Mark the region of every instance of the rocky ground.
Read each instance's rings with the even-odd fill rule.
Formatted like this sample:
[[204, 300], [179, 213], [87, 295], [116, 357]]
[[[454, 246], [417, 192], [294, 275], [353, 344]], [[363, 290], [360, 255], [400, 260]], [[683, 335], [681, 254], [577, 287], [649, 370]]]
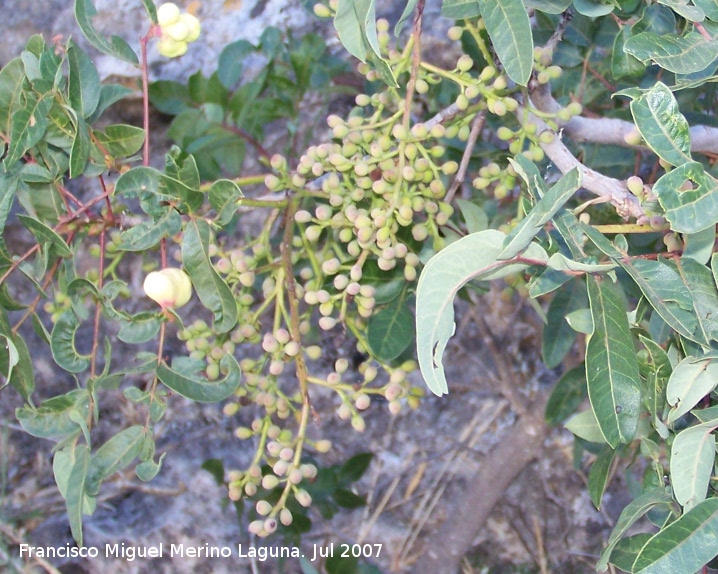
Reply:
[[[385, 405], [375, 404], [367, 418], [367, 430], [359, 435], [335, 416], [333, 398], [319, 394], [312, 399], [321, 418], [315, 434], [331, 439], [335, 448], [320, 461], [324, 465], [340, 463], [358, 452], [372, 452], [375, 458], [355, 490], [367, 498], [366, 508], [341, 513], [328, 522], [316, 516], [313, 530], [302, 538], [300, 550], [310, 560], [317, 547], [342, 551], [342, 544], [360, 544], [381, 572], [414, 572], [427, 552], [444, 544], [437, 534], [462, 509], [477, 502], [465, 496], [481, 467], [483, 458], [499, 444], [516, 439], [517, 410], [507, 396], [530, 398], [544, 393], [558, 375], [543, 368], [539, 360], [539, 325], [531, 310], [503, 300], [492, 291], [473, 310], [461, 304], [457, 318], [459, 326], [447, 358], [450, 393], [446, 398], [428, 397], [419, 409], [390, 416]], [[174, 397], [159, 436], [158, 451], [168, 453], [161, 474], [149, 484], [140, 484], [130, 472], [103, 485], [102, 501], [94, 515], [85, 522], [86, 545], [99, 548], [100, 558], [73, 560], [56, 559], [20, 560], [17, 544], [62, 548], [72, 543], [68, 523], [52, 478], [50, 445], [21, 433], [12, 413], [21, 401], [7, 388], [0, 393], [0, 572], [133, 573], [309, 573], [296, 557], [286, 560], [238, 557], [239, 544], [245, 552], [262, 541], [251, 539], [223, 490], [201, 466], [209, 458], [221, 459], [228, 468], [243, 466], [253, 452], [253, 446], [234, 439], [233, 430], [252, 416], [226, 418], [219, 405], [199, 406]], [[614, 480], [600, 512], [593, 508], [586, 492], [587, 457], [574, 467], [572, 438], [565, 430], [551, 429], [533, 461], [505, 491], [463, 563], [464, 572], [590, 572], [626, 497], [621, 480]], [[266, 25], [290, 25], [301, 31], [318, 26], [298, 2], [285, 0], [206, 0], [194, 3], [203, 22], [206, 44], [192, 58], [169, 63], [151, 53], [153, 77], [182, 79], [197, 68], [212, 70], [220, 48], [241, 35], [254, 40]], [[9, 34], [0, 46], [0, 65], [16, 55], [30, 32], [79, 36], [68, 0], [45, 0], [23, 3], [23, 9], [4, 11]], [[99, 28], [114, 27], [131, 39], [142, 33], [134, 28], [142, 9], [139, 0], [96, 0]], [[34, 356], [40, 397], [46, 389], [73, 383], [58, 379], [45, 355]], [[169, 557], [171, 544], [188, 548], [229, 547], [233, 556], [227, 558]], [[133, 547], [152, 548], [163, 544], [164, 557], [129, 560]], [[110, 66], [109, 61], [103, 75], [135, 81], [134, 71]], [[119, 392], [107, 404], [121, 405], [122, 418], [131, 420], [135, 414]], [[485, 346], [486, 327], [502, 345], [496, 354]], [[428, 5], [431, 25], [441, 26], [436, 1]], [[512, 379], [497, 381], [498, 362], [511, 369]], [[107, 544], [116, 554], [125, 549], [124, 558], [105, 557]], [[495, 485], [485, 484], [486, 496], [491, 496]], [[502, 385], [510, 385], [516, 393], [502, 392]], [[121, 423], [117, 410], [110, 423]]]

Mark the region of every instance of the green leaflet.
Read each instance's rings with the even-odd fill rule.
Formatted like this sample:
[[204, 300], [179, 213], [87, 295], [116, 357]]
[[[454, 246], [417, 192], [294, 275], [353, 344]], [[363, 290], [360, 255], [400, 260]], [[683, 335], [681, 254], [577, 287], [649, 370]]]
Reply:
[[144, 251], [158, 244], [161, 239], [167, 237], [174, 235], [180, 231], [182, 222], [179, 214], [174, 208], [170, 207], [158, 218], [154, 221], [150, 222], [144, 222], [129, 228], [121, 234], [121, 242], [118, 246], [118, 249], [128, 251]]
[[75, 0], [74, 10], [76, 19], [80, 28], [87, 39], [91, 44], [101, 52], [118, 58], [127, 62], [133, 65], [139, 65], [139, 61], [136, 54], [126, 41], [119, 36], [113, 35], [108, 39], [100, 35], [93, 25], [91, 20], [97, 15], [97, 10], [91, 0]]
[[203, 305], [214, 313], [214, 327], [220, 333], [228, 332], [236, 325], [238, 317], [237, 304], [230, 288], [214, 269], [208, 254], [210, 235], [209, 225], [204, 220], [191, 220], [185, 228], [182, 248], [183, 264]]
[[16, 417], [25, 431], [34, 436], [42, 438], [59, 438], [80, 430], [69, 414], [76, 412], [82, 417], [87, 417], [89, 410], [89, 392], [83, 389], [71, 391], [67, 394], [54, 397], [45, 401], [37, 408], [27, 406], [16, 409]]
[[630, 107], [636, 126], [649, 147], [666, 162], [678, 166], [691, 160], [690, 152], [691, 142], [688, 122], [680, 112], [677, 102], [670, 89], [658, 81], [654, 86], [632, 101]]
[[406, 296], [396, 298], [385, 307], [370, 317], [367, 327], [367, 341], [372, 354], [381, 361], [387, 362], [396, 358], [410, 345], [414, 342], [414, 316], [407, 304]]
[[560, 14], [570, 7], [572, 0], [524, 0], [524, 3], [527, 8], [532, 8], [545, 13], [552, 14]]
[[340, 39], [345, 48], [354, 56], [363, 62], [370, 58], [378, 69], [386, 83], [397, 88], [398, 86], [392, 72], [385, 60], [381, 59], [381, 51], [377, 35], [375, 13], [375, 0], [340, 0], [334, 20], [334, 24]]
[[6, 169], [10, 169], [26, 152], [40, 141], [45, 133], [49, 122], [48, 115], [53, 103], [54, 98], [52, 94], [46, 94], [39, 99], [33, 92], [23, 92], [25, 99], [24, 106], [13, 114], [10, 140], [7, 155], [3, 161]]
[[[497, 279], [522, 270], [528, 266], [527, 262], [518, 263], [511, 260], [498, 261], [498, 255], [503, 250], [504, 234], [495, 230], [485, 230], [465, 237], [453, 243], [432, 257], [423, 270], [417, 286], [417, 303], [416, 318], [417, 350], [420, 368], [427, 384], [434, 393], [440, 396], [448, 392], [442, 361], [443, 352], [454, 331], [453, 299], [460, 288], [472, 279]], [[531, 244], [521, 256], [539, 263], [545, 263], [549, 257], [539, 245]]]
[[69, 72], [68, 88], [70, 104], [75, 111], [80, 113], [83, 118], [88, 118], [94, 113], [100, 101], [101, 89], [101, 81], [95, 65], [86, 53], [72, 42], [68, 50]]
[[695, 572], [713, 558], [716, 552], [715, 542], [718, 531], [718, 498], [712, 498], [701, 503], [656, 534], [644, 545], [634, 563], [632, 571], [641, 574], [670, 574]]
[[668, 381], [666, 389], [666, 400], [672, 408], [669, 412], [666, 422], [671, 424], [687, 413], [697, 405], [699, 401], [714, 389], [718, 383], [718, 359], [710, 355], [704, 357], [685, 357], [673, 370]]
[[609, 559], [614, 548], [633, 524], [655, 506], [662, 505], [668, 506], [672, 502], [672, 498], [663, 487], [643, 493], [624, 508], [620, 515], [608, 540], [608, 544], [601, 557], [596, 567], [597, 571], [602, 572], [606, 571], [608, 567]]
[[89, 503], [85, 490], [85, 485], [90, 458], [89, 448], [86, 444], [71, 447], [65, 468], [66, 478], [59, 476], [56, 470], [56, 483], [64, 482], [65, 488], [63, 495], [66, 501], [66, 507], [73, 537], [79, 546], [83, 546], [82, 516]]
[[51, 335], [51, 349], [54, 360], [60, 367], [71, 373], [80, 373], [87, 369], [91, 363], [88, 356], [80, 355], [75, 348], [75, 335], [80, 325], [78, 320], [72, 311], [66, 311], [59, 317], [52, 330]]
[[511, 232], [504, 241], [504, 248], [497, 258], [501, 259], [509, 259], [514, 257], [524, 249], [539, 232], [543, 227], [563, 206], [573, 195], [581, 185], [581, 175], [578, 169], [574, 168], [562, 177], [555, 185], [550, 188], [531, 210], [528, 214]]
[[142, 425], [135, 425], [122, 431], [111, 438], [96, 451], [91, 457], [87, 474], [85, 491], [91, 496], [96, 496], [99, 492], [101, 482], [116, 472], [125, 468], [140, 454], [146, 438], [146, 431]]
[[533, 67], [533, 37], [527, 12], [522, 0], [478, 0], [481, 14], [495, 50], [507, 74], [513, 81], [522, 86], [527, 86]]
[[715, 458], [716, 440], [713, 432], [718, 425], [718, 421], [714, 421], [693, 426], [683, 430], [676, 435], [671, 446], [670, 469], [671, 484], [676, 500], [688, 511], [706, 498]]
[[457, 20], [471, 18], [480, 15], [479, 0], [444, 0], [441, 10], [441, 15], [446, 18]]
[[617, 451], [606, 445], [600, 451], [591, 468], [588, 479], [588, 489], [591, 500], [594, 506], [600, 510], [601, 501], [609, 480], [611, 466]]
[[691, 32], [681, 37], [671, 34], [659, 35], [653, 32], [643, 32], [632, 37], [627, 40], [624, 47], [625, 51], [644, 63], [654, 63], [670, 71], [683, 74], [698, 72], [709, 66], [718, 56], [718, 40], [706, 41], [698, 32]]
[[607, 277], [587, 277], [588, 292], [594, 328], [587, 345], [586, 356], [586, 371], [589, 399], [603, 435], [612, 448], [632, 440], [636, 432], [641, 411], [641, 397], [638, 366], [624, 306], [616, 288]]
[[161, 382], [177, 393], [193, 401], [207, 403], [218, 402], [227, 398], [235, 392], [240, 384], [241, 376], [240, 368], [235, 358], [228, 353], [220, 360], [220, 367], [228, 372], [224, 379], [217, 381], [210, 381], [197, 373], [205, 364], [181, 356], [174, 360], [170, 369], [163, 363], [158, 366], [156, 373]]
[[217, 223], [220, 225], [226, 225], [233, 217], [239, 206], [238, 202], [243, 196], [242, 192], [235, 182], [225, 179], [221, 179], [213, 183], [209, 191], [209, 200], [210, 204], [217, 213]]
[[[681, 233], [696, 233], [714, 225], [718, 222], [718, 181], [704, 171], [703, 167], [700, 163], [691, 161], [683, 164], [661, 177], [654, 186], [653, 190], [665, 212], [665, 217], [671, 224], [671, 229]], [[684, 187], [688, 181], [693, 189], [688, 189]]]

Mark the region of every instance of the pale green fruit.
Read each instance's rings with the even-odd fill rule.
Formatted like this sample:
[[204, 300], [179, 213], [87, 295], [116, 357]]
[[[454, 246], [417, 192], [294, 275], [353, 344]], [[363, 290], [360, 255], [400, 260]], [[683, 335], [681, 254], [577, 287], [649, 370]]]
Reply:
[[170, 58], [178, 57], [187, 52], [187, 43], [183, 41], [180, 42], [176, 41], [169, 37], [161, 37], [158, 48], [160, 55]]
[[187, 13], [180, 15], [180, 22], [186, 25], [188, 29], [188, 35], [185, 39], [186, 42], [190, 43], [195, 41], [199, 38], [201, 30], [201, 25], [198, 19], [194, 15]]
[[164, 3], [158, 7], [157, 12], [158, 24], [163, 27], [176, 23], [180, 17], [180, 11], [176, 4], [172, 3]]
[[184, 22], [180, 20], [171, 25], [163, 26], [162, 29], [163, 36], [168, 37], [178, 42], [186, 42], [189, 35], [189, 28]]

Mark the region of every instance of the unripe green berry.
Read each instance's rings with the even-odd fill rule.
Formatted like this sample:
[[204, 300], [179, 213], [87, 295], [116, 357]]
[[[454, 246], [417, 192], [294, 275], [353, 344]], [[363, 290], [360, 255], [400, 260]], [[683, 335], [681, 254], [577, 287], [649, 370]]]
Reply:
[[627, 179], [626, 184], [629, 191], [636, 196], [643, 196], [643, 182], [641, 178], [637, 176], [632, 176]]
[[507, 141], [514, 137], [514, 134], [512, 130], [505, 126], [500, 126], [496, 133], [498, 138], [503, 141]]
[[396, 124], [392, 129], [392, 134], [396, 140], [400, 141], [404, 141], [408, 138], [408, 133], [404, 126], [400, 124]]
[[467, 86], [465, 90], [464, 89], [464, 94], [466, 94], [466, 97], [472, 100], [478, 96], [479, 94], [479, 87], [475, 85], [470, 85], [472, 86]]
[[163, 27], [173, 24], [179, 20], [180, 14], [179, 8], [173, 3], [164, 3], [157, 8], [157, 12], [158, 24]]
[[257, 513], [261, 516], [265, 516], [269, 514], [272, 509], [272, 505], [265, 500], [261, 500], [256, 503], [255, 509]]
[[311, 507], [312, 500], [310, 495], [306, 491], [302, 489], [298, 489], [295, 494], [295, 498], [300, 505], [306, 508]]
[[366, 428], [366, 422], [361, 416], [357, 415], [352, 417], [351, 422], [352, 426], [356, 432], [363, 432]]
[[280, 522], [285, 526], [289, 526], [292, 524], [293, 518], [291, 511], [286, 508], [284, 508], [280, 511], [279, 516]]
[[331, 10], [325, 5], [320, 3], [316, 3], [313, 7], [313, 10], [316, 16], [320, 18], [331, 18], [332, 14]]
[[442, 172], [446, 175], [451, 175], [455, 174], [458, 170], [459, 166], [457, 162], [452, 160], [444, 163], [441, 167]]
[[468, 107], [469, 103], [468, 99], [464, 93], [460, 93], [462, 94], [459, 94], [456, 100], [456, 107], [461, 111], [465, 111]]
[[463, 54], [457, 62], [457, 69], [462, 72], [467, 72], [472, 68], [474, 63], [472, 58], [468, 54]]
[[455, 41], [460, 40], [463, 33], [463, 28], [460, 26], [453, 26], [447, 31], [447, 35], [450, 40]]

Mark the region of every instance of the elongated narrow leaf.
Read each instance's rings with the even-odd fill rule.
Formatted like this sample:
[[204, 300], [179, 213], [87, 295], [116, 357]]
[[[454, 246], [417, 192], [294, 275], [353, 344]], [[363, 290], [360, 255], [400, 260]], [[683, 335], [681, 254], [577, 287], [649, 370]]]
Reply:
[[631, 442], [636, 432], [641, 411], [641, 397], [638, 366], [623, 302], [612, 283], [606, 278], [590, 276], [587, 280], [589, 298], [594, 327], [593, 333], [589, 339], [586, 352], [586, 370], [589, 398], [602, 432], [608, 444], [615, 448], [618, 444]]
[[0, 373], [5, 379], [5, 383], [0, 385], [0, 390], [10, 382], [13, 370], [20, 360], [19, 353], [11, 337], [0, 334]]
[[68, 89], [70, 102], [74, 110], [80, 113], [82, 118], [88, 118], [94, 113], [100, 101], [101, 85], [99, 74], [94, 64], [87, 54], [75, 43], [71, 43], [68, 50], [69, 72]]
[[442, 4], [441, 15], [446, 18], [457, 20], [471, 18], [480, 15], [481, 11], [479, 5], [479, 0], [444, 0]]
[[141, 148], [144, 142], [144, 130], [138, 127], [124, 124], [109, 125], [104, 131], [95, 131], [94, 134], [98, 141], [107, 151], [112, 157], [128, 157], [138, 152]]
[[624, 50], [626, 41], [631, 37], [632, 29], [628, 26], [624, 26], [616, 35], [611, 55], [611, 71], [613, 76], [618, 79], [633, 78], [640, 77], [645, 73], [646, 67], [642, 62]]
[[708, 41], [695, 31], [681, 37], [671, 34], [659, 35], [653, 32], [643, 32], [628, 39], [625, 44], [624, 50], [645, 63], [652, 62], [668, 70], [676, 73], [687, 74], [701, 71], [710, 65], [718, 56], [718, 41], [713, 40]]
[[25, 77], [23, 62], [20, 58], [15, 58], [6, 64], [0, 71], [0, 132], [6, 134], [10, 134], [14, 114], [21, 106], [21, 96], [23, 84]]
[[371, 60], [382, 78], [387, 84], [394, 87], [398, 86], [391, 69], [381, 55], [376, 26], [375, 9], [375, 0], [339, 0], [336, 14], [334, 20], [334, 24], [340, 39], [345, 48], [354, 56], [363, 62]]
[[574, 0], [574, 6], [579, 14], [592, 18], [597, 18], [609, 14], [613, 11], [614, 7], [611, 3], [605, 3], [597, 1], [587, 0]]
[[530, 78], [533, 67], [533, 38], [530, 23], [527, 12], [522, 0], [479, 0], [480, 11], [495, 50], [507, 74], [513, 81], [522, 86], [526, 86]]
[[71, 256], [72, 252], [66, 242], [53, 230], [44, 223], [31, 217], [19, 213], [18, 218], [23, 225], [33, 234], [41, 245], [51, 245], [55, 247], [58, 255], [65, 257]]
[[549, 14], [561, 14], [571, 5], [572, 1], [570, 0], [523, 0], [527, 8], [531, 8]]
[[160, 172], [153, 168], [140, 166], [131, 169], [122, 174], [118, 179], [115, 185], [115, 193], [130, 198], [139, 197], [147, 192], [153, 194], [158, 193]]
[[[440, 396], [448, 392], [442, 361], [442, 357], [447, 344], [454, 331], [453, 299], [460, 288], [472, 279], [490, 280], [500, 278], [527, 268], [527, 263], [515, 263], [510, 260], [501, 261], [497, 259], [506, 235], [496, 230], [486, 230], [465, 237], [451, 244], [433, 257], [423, 270], [418, 283], [416, 320], [417, 348], [420, 367], [426, 383], [433, 392]], [[545, 263], [549, 257], [539, 245], [532, 244], [523, 254], [525, 258]]]
[[572, 260], [560, 253], [555, 253], [550, 258], [548, 262], [548, 266], [553, 269], [566, 272], [595, 273], [599, 273], [609, 271], [619, 265], [616, 263], [589, 263]]
[[394, 31], [395, 36], [399, 36], [405, 24], [409, 19], [412, 15], [417, 4], [418, 0], [407, 0], [407, 2], [403, 12], [400, 18], [397, 22], [395, 26]]
[[220, 225], [225, 225], [229, 223], [239, 206], [238, 201], [243, 195], [239, 187], [234, 181], [223, 179], [214, 182], [209, 192], [209, 202], [217, 214], [217, 223]]
[[92, 126], [96, 121], [108, 107], [134, 92], [132, 89], [118, 84], [104, 84], [101, 88], [100, 99], [94, 113], [87, 120]]
[[718, 498], [711, 498], [701, 503], [653, 536], [642, 549], [634, 563], [632, 572], [640, 574], [664, 574], [691, 573], [698, 571], [716, 555], [715, 541], [718, 536]]
[[575, 414], [568, 420], [564, 426], [568, 430], [578, 437], [589, 442], [601, 444], [605, 444], [606, 442], [594, 413], [590, 408], [588, 410]]
[[181, 217], [175, 209], [170, 207], [165, 212], [159, 219], [151, 222], [144, 222], [136, 225], [123, 232], [120, 237], [121, 239], [118, 249], [126, 251], [143, 251], [158, 244], [161, 239], [175, 234], [180, 231], [182, 222]]
[[163, 363], [158, 366], [156, 373], [161, 382], [177, 393], [193, 401], [207, 403], [218, 402], [227, 398], [235, 392], [240, 384], [241, 376], [240, 368], [235, 358], [228, 353], [220, 360], [220, 367], [228, 372], [224, 379], [217, 381], [210, 381], [198, 374], [197, 367], [202, 365], [191, 359], [180, 357], [173, 361], [172, 368], [168, 367]]
[[76, 317], [72, 311], [66, 311], [60, 316], [55, 324], [51, 333], [51, 349], [54, 360], [60, 367], [72, 373], [78, 373], [82, 372], [88, 368], [90, 364], [89, 357], [80, 355], [75, 348], [75, 334], [80, 324]]
[[122, 431], [110, 439], [104, 444], [92, 455], [87, 473], [86, 488], [87, 494], [94, 496], [98, 495], [101, 482], [116, 472], [123, 469], [139, 456], [146, 436], [146, 431], [143, 425], [135, 425]]
[[610, 477], [610, 470], [616, 451], [607, 445], [602, 448], [591, 468], [588, 479], [588, 489], [591, 500], [596, 509], [600, 509], [601, 502]]
[[186, 225], [182, 247], [183, 263], [190, 277], [200, 299], [204, 306], [214, 313], [214, 328], [220, 333], [228, 332], [236, 325], [238, 317], [237, 304], [229, 287], [226, 283], [216, 272], [211, 262], [208, 254], [210, 235], [209, 225], [203, 220], [193, 220]]
[[57, 438], [78, 431], [78, 426], [70, 417], [70, 413], [74, 411], [86, 418], [89, 412], [89, 393], [84, 389], [74, 391], [49, 399], [36, 408], [28, 406], [16, 409], [16, 417], [25, 431], [34, 436], [41, 438]]
[[676, 271], [662, 260], [632, 259], [627, 258], [620, 261], [621, 265], [636, 283], [650, 304], [668, 325], [682, 335], [701, 343], [706, 340], [701, 336], [697, 341], [694, 334], [698, 326], [697, 320], [693, 308], [693, 303], [690, 292], [686, 290], [685, 285]]
[[632, 101], [630, 107], [636, 126], [649, 147], [660, 157], [665, 161], [673, 165], [678, 166], [691, 160], [690, 151], [691, 142], [688, 122], [680, 112], [677, 102], [670, 89], [661, 82], [657, 82], [654, 86]]
[[75, 0], [74, 10], [76, 19], [80, 28], [87, 39], [91, 44], [101, 52], [115, 57], [125, 61], [133, 65], [139, 65], [139, 61], [136, 54], [126, 41], [119, 36], [113, 35], [108, 39], [101, 35], [95, 28], [92, 23], [92, 19], [98, 14], [96, 8], [91, 0]]
[[602, 555], [596, 567], [598, 571], [603, 572], [607, 570], [610, 557], [614, 548], [633, 524], [650, 510], [659, 505], [670, 505], [673, 499], [664, 488], [659, 488], [644, 493], [629, 504], [623, 509], [609, 538], [607, 546]]
[[12, 124], [7, 155], [4, 160], [4, 165], [9, 169], [31, 148], [39, 142], [45, 133], [49, 122], [48, 115], [53, 103], [53, 94], [47, 94], [38, 99], [32, 92], [24, 91], [25, 101], [24, 106], [12, 116]]
[[693, 0], [693, 2], [697, 7], [701, 9], [707, 18], [714, 21], [718, 21], [718, 3], [713, 0]]
[[699, 401], [713, 390], [718, 383], [718, 358], [709, 356], [704, 358], [688, 357], [684, 359], [673, 369], [666, 388], [666, 400], [672, 408], [667, 417], [667, 423], [671, 424], [687, 413], [697, 405]]
[[71, 149], [70, 160], [70, 178], [76, 178], [82, 175], [90, 158], [92, 150], [92, 143], [90, 135], [90, 128], [83, 118], [78, 115], [75, 119], [76, 129], [75, 138]]
[[[714, 225], [718, 222], [718, 181], [705, 172], [702, 165], [696, 162], [688, 162], [674, 169], [660, 178], [654, 186], [653, 190], [665, 212], [665, 217], [671, 224], [671, 229], [681, 233], [696, 233]], [[690, 185], [693, 189], [686, 189], [686, 184]]]
[[701, 264], [690, 258], [682, 258], [676, 261], [667, 261], [674, 267], [681, 278], [685, 289], [690, 293], [693, 306], [692, 310], [698, 322], [695, 340], [699, 338], [703, 341], [718, 341], [718, 290], [713, 280], [712, 273], [705, 265]]
[[516, 256], [526, 247], [542, 228], [573, 195], [581, 185], [581, 175], [578, 169], [574, 168], [563, 176], [538, 202], [527, 215], [507, 237], [504, 243], [504, 248], [499, 255], [499, 259], [509, 259]]
[[90, 460], [89, 449], [85, 444], [75, 446], [72, 453], [72, 459], [71, 469], [69, 473], [65, 495], [67, 511], [73, 538], [79, 546], [83, 546], [82, 517], [86, 499], [85, 486], [87, 471]]
[[408, 307], [405, 297], [398, 297], [387, 306], [371, 316], [367, 326], [367, 342], [372, 353], [379, 360], [387, 362], [396, 358], [410, 345], [414, 342], [414, 315]]
[[691, 4], [685, 0], [657, 0], [659, 4], [662, 4], [671, 8], [675, 12], [690, 22], [702, 22], [705, 18], [706, 15], [700, 7]]
[[685, 429], [676, 435], [671, 446], [670, 471], [671, 484], [675, 498], [687, 511], [705, 500], [714, 464], [716, 443], [714, 432], [717, 422], [701, 424]]

